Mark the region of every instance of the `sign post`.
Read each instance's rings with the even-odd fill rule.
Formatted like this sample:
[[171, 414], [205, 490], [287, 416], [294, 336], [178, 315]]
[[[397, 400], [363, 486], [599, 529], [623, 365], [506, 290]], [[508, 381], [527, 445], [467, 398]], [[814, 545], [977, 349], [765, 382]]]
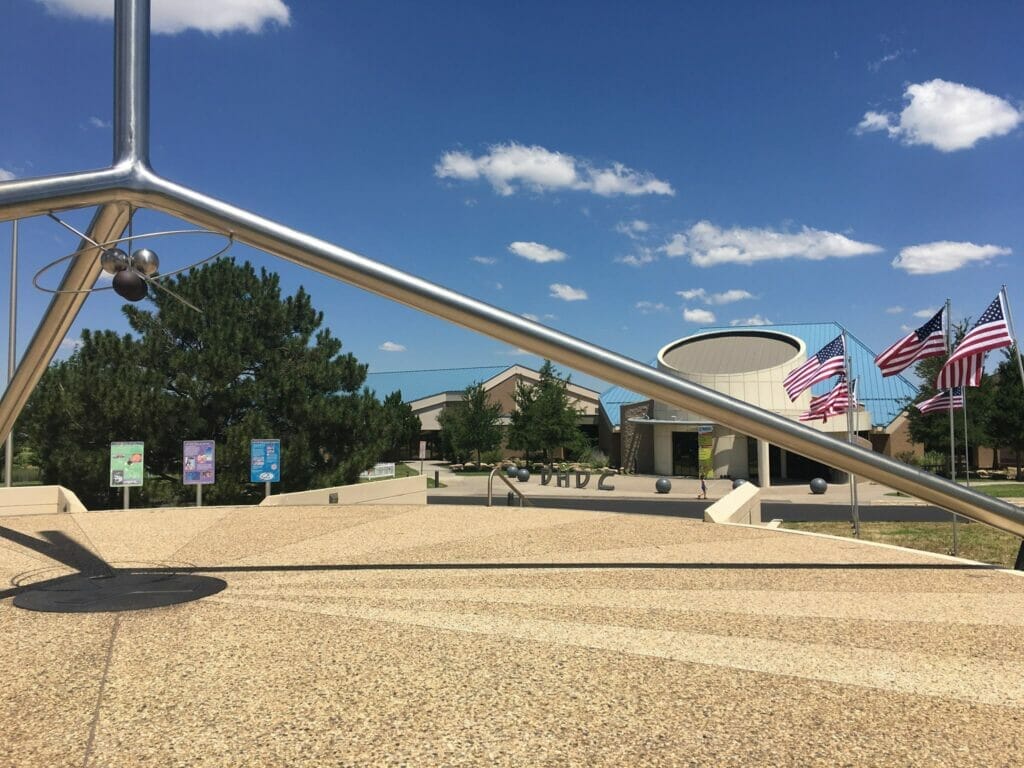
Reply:
[[423, 463], [426, 456], [426, 441], [422, 440], [419, 443], [419, 457], [421, 464], [420, 474], [423, 474], [424, 467]]
[[183, 466], [182, 481], [184, 485], [196, 485], [196, 507], [202, 507], [202, 489], [204, 485], [215, 483], [215, 442], [211, 440], [183, 441]]
[[250, 482], [255, 483], [264, 482], [265, 496], [269, 496], [271, 492], [271, 483], [280, 482], [281, 456], [279, 439], [253, 439], [250, 443]]
[[123, 508], [127, 510], [130, 505], [130, 486], [143, 486], [144, 472], [144, 443], [140, 441], [127, 441], [123, 442], [111, 442], [110, 447], [110, 487], [123, 487]]

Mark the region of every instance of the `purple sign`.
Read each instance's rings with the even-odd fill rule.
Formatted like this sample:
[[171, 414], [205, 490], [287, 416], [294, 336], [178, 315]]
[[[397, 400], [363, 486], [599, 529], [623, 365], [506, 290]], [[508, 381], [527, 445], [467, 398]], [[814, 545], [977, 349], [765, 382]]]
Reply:
[[215, 452], [213, 440], [200, 440], [196, 441], [184, 441], [183, 446], [183, 485], [206, 485], [215, 483], [215, 463], [214, 456]]

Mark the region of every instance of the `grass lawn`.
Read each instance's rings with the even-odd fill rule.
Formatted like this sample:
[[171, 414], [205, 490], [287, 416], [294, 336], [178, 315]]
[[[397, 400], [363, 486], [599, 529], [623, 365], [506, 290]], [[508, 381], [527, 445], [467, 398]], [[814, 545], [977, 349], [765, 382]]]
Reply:
[[[869, 541], [896, 545], [936, 553], [951, 554], [952, 544], [952, 523], [927, 523], [869, 522], [861, 524], [862, 538]], [[979, 523], [965, 523], [962, 518], [959, 530], [959, 556], [965, 558], [1012, 568], [1021, 542], [1019, 538]], [[853, 536], [851, 524], [847, 522], [796, 522], [783, 524], [783, 528], [849, 537]]]
[[[419, 472], [406, 464], [398, 462], [395, 468], [395, 479], [416, 476], [420, 474]], [[440, 483], [439, 485], [435, 485], [433, 476], [428, 475], [427, 480], [427, 485], [428, 489], [438, 487], [446, 487], [444, 483]], [[372, 482], [393, 478], [374, 478], [369, 480], [362, 479], [358, 482]]]
[[[978, 483], [977, 481], [970, 486], [974, 490], [986, 495], [998, 498], [1019, 498], [1024, 497], [1024, 483], [1017, 482], [1003, 483]], [[890, 496], [907, 497], [907, 494], [900, 492], [892, 492], [885, 495]], [[966, 483], [960, 482], [961, 486]]]

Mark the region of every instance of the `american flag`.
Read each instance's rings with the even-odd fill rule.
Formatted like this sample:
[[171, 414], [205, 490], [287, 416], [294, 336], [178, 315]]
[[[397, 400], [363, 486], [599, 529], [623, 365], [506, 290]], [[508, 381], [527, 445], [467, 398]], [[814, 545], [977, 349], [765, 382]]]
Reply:
[[783, 382], [784, 387], [791, 401], [795, 401], [802, 392], [814, 384], [843, 373], [845, 369], [845, 348], [843, 336], [841, 335], [824, 347], [804, 364], [790, 373]]
[[964, 406], [964, 393], [962, 387], [955, 387], [950, 390], [945, 390], [922, 402], [913, 406], [923, 414], [941, 411], [949, 411], [951, 404], [953, 409], [962, 409]]
[[947, 389], [958, 386], [979, 386], [981, 381], [985, 353], [991, 350], [1011, 345], [1015, 342], [1010, 334], [1001, 292], [984, 312], [974, 326], [963, 338], [939, 372], [936, 382], [936, 389]]
[[936, 313], [928, 322], [898, 341], [876, 357], [875, 362], [880, 369], [883, 377], [891, 376], [899, 373], [917, 361], [925, 358], [942, 355], [946, 352], [944, 326], [945, 307]]
[[811, 421], [818, 420], [827, 421], [827, 417], [845, 414], [851, 407], [856, 409], [856, 379], [849, 388], [844, 377], [833, 388], [829, 393], [812, 398], [809, 410], [798, 417], [800, 421]]

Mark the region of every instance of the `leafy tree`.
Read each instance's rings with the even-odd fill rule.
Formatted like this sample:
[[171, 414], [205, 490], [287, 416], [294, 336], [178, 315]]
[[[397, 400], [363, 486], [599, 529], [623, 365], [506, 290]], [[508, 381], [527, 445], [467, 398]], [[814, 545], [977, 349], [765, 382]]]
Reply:
[[477, 382], [464, 389], [462, 401], [454, 404], [443, 411], [439, 419], [442, 427], [442, 443], [450, 445], [455, 459], [475, 453], [477, 464], [481, 462], [481, 453], [497, 448], [501, 443], [503, 432], [500, 422], [501, 416], [501, 405], [491, 401], [482, 383]]
[[408, 456], [412, 445], [419, 437], [422, 427], [420, 419], [413, 411], [412, 407], [404, 402], [400, 391], [396, 391], [387, 396], [383, 402], [383, 428], [382, 432], [383, 456], [387, 461], [398, 461]]
[[992, 378], [995, 382], [991, 408], [987, 424], [994, 446], [1014, 449], [1016, 456], [1016, 478], [1023, 479], [1021, 473], [1022, 455], [1024, 451], [1024, 391], [1017, 362], [1017, 349], [1014, 347], [1006, 351], [1005, 358], [998, 367]]
[[[25, 410], [22, 427], [39, 454], [44, 481], [65, 484], [81, 494], [87, 506], [109, 505], [116, 497], [107, 487], [108, 442], [127, 439], [145, 440], [147, 474], [164, 479], [179, 494], [186, 495], [180, 484], [182, 439], [213, 438], [217, 448], [217, 482], [203, 493], [214, 504], [258, 499], [262, 489], [249, 483], [249, 440], [274, 436], [282, 440], [282, 491], [353, 482], [382, 452], [383, 407], [368, 390], [360, 391], [367, 370], [350, 354], [341, 354], [341, 342], [321, 327], [323, 319], [302, 287], [292, 296], [282, 297], [277, 275], [223, 259], [174, 278], [168, 286], [204, 311], [199, 315], [160, 290], [151, 294], [153, 310], [128, 304], [123, 311], [135, 336], [84, 332], [81, 346], [70, 358], [49, 368]], [[158, 486], [148, 479], [140, 500], [151, 502]]]
[[545, 460], [550, 462], [554, 451], [564, 447], [576, 452], [588, 446], [585, 438], [578, 428], [580, 410], [573, 405], [567, 390], [571, 377], [561, 378], [558, 371], [549, 360], [545, 360], [539, 372], [539, 381], [534, 385], [519, 383], [513, 397], [516, 407], [512, 414], [509, 432], [509, 447], [524, 449], [527, 455], [535, 451], [543, 451]]

